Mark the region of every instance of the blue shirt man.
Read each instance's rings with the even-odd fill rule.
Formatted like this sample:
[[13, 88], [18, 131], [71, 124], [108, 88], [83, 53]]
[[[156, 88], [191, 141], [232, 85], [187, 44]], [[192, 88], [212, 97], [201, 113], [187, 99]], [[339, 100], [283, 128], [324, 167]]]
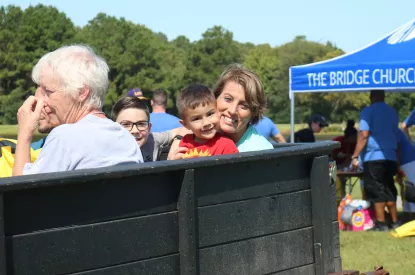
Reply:
[[167, 97], [167, 93], [162, 89], [158, 89], [153, 92], [153, 96], [151, 101], [152, 111], [150, 115], [150, 121], [152, 125], [151, 132], [162, 132], [176, 128], [182, 127], [179, 121], [179, 118], [176, 117], [167, 113], [166, 112], [168, 98]]
[[397, 211], [396, 207], [397, 191], [395, 186], [394, 177], [397, 173], [397, 169], [398, 127], [399, 119], [396, 111], [384, 102], [385, 98], [385, 94], [383, 90], [372, 90], [370, 94], [371, 105], [362, 110], [360, 118], [360, 131], [358, 141], [352, 159], [352, 165], [356, 170], [359, 165], [359, 154], [363, 162], [364, 182], [364, 189], [366, 194], [366, 198], [374, 204], [376, 222], [373, 231], [388, 231], [389, 229], [385, 222], [385, 205], [388, 209], [392, 220], [392, 228], [397, 228]]
[[395, 110], [384, 102], [376, 102], [367, 107], [361, 112], [360, 123], [360, 131], [369, 131], [369, 135], [366, 147], [361, 151], [363, 162], [382, 160], [397, 161], [397, 147], [398, 141], [397, 136], [399, 120], [398, 116]]
[[414, 125], [415, 125], [415, 111], [414, 109], [404, 121], [402, 124], [402, 128], [405, 134], [411, 139], [409, 132], [409, 128]]
[[276, 142], [282, 143], [286, 142], [279, 130], [273, 122], [272, 120], [267, 117], [263, 116], [263, 118], [255, 125], [254, 126], [257, 132], [268, 140], [271, 139]]
[[150, 121], [152, 125], [151, 131], [154, 132], [162, 132], [170, 130], [177, 128], [182, 127], [182, 126], [179, 121], [179, 118], [176, 117], [167, 113], [154, 113], [154, 112], [150, 114]]

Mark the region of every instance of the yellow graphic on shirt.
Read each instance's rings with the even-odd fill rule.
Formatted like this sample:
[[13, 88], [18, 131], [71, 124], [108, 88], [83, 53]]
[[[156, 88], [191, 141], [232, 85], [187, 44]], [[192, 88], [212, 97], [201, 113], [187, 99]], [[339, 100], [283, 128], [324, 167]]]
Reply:
[[183, 158], [193, 158], [198, 157], [211, 156], [211, 154], [209, 150], [207, 148], [206, 151], [203, 151], [202, 148], [199, 152], [197, 148], [193, 148], [195, 149], [191, 149], [183, 155]]

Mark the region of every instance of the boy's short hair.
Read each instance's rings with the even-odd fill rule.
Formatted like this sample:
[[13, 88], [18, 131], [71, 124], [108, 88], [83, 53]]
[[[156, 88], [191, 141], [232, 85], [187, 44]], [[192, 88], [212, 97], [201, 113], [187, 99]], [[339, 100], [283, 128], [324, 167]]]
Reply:
[[150, 120], [150, 115], [148, 106], [146, 105], [144, 101], [136, 97], [133, 97], [127, 96], [118, 100], [114, 105], [112, 109], [111, 116], [112, 121], [116, 121], [120, 112], [123, 110], [130, 109], [136, 109], [143, 110], [147, 116], [147, 120]]
[[185, 110], [189, 108], [194, 109], [199, 106], [209, 104], [213, 102], [216, 103], [215, 97], [212, 91], [207, 87], [203, 85], [197, 84], [191, 84], [182, 90], [177, 98], [176, 104], [180, 117], [183, 117]]

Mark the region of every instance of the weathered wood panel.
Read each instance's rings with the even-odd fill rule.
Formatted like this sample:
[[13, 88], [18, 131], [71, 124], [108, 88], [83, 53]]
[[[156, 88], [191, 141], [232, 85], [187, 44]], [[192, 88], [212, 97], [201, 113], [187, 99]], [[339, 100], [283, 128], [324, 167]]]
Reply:
[[304, 190], [310, 188], [310, 174], [311, 160], [310, 156], [302, 156], [297, 158], [274, 159], [260, 160], [254, 162], [230, 164], [225, 166], [208, 167], [195, 170], [195, 180], [197, 183], [195, 190], [198, 201], [198, 206], [204, 206], [265, 196], [284, 193]]
[[314, 249], [316, 274], [328, 274], [334, 272], [333, 235], [332, 203], [331, 202], [333, 198], [332, 191], [329, 175], [328, 160], [327, 156], [322, 156], [314, 158], [310, 176], [312, 197], [312, 209], [314, 236]]
[[178, 253], [178, 226], [177, 213], [166, 213], [145, 217], [133, 218], [83, 226], [66, 228], [13, 236], [7, 239], [13, 256], [13, 264], [14, 274], [61, 274], [93, 269], [170, 254]]
[[266, 274], [289, 269], [313, 263], [313, 236], [311, 227], [304, 229], [271, 235], [218, 246], [204, 248], [199, 251], [200, 263], [200, 274], [204, 275], [231, 274], [245, 275], [260, 274]]
[[168, 256], [136, 262], [119, 265], [105, 268], [88, 271], [78, 272], [74, 273], [70, 273], [70, 275], [180, 275], [180, 262], [179, 255], [171, 255], [173, 256]]
[[200, 247], [209, 246], [222, 243], [254, 237], [311, 226], [311, 191], [301, 191], [298, 192], [266, 197], [231, 203], [202, 207], [198, 208], [199, 218], [199, 243]]
[[81, 181], [65, 186], [30, 189], [6, 193], [4, 198], [5, 212], [5, 226], [6, 236], [28, 233], [48, 229], [76, 225], [88, 224], [111, 220], [171, 211], [175, 210], [183, 174], [180, 170], [178, 173], [152, 174], [135, 177], [122, 177], [107, 181], [104, 176], [98, 181], [85, 183]]

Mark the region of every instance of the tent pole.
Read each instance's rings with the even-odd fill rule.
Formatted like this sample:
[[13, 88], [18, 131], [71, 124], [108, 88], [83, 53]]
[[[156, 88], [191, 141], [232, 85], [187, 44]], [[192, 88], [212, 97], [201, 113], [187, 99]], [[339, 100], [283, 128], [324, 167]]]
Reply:
[[290, 103], [291, 105], [290, 110], [291, 116], [290, 120], [291, 124], [290, 129], [290, 142], [293, 143], [294, 143], [294, 106], [295, 108], [294, 99], [294, 93], [292, 92], [290, 92]]

